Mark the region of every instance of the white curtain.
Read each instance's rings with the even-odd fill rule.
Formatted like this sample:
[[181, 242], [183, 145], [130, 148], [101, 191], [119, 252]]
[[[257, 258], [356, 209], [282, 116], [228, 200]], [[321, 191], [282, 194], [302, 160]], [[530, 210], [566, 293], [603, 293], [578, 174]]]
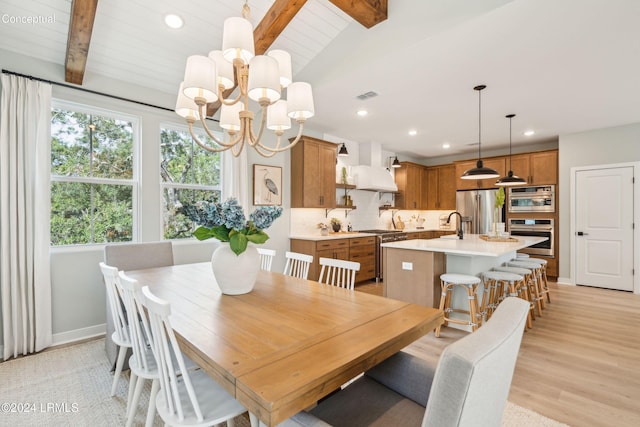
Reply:
[[223, 201], [230, 197], [235, 197], [243, 208], [246, 216], [248, 215], [249, 201], [249, 171], [246, 145], [239, 157], [234, 157], [229, 150], [222, 152], [222, 159], [223, 176], [222, 183], [222, 199]]
[[0, 107], [0, 285], [2, 308], [4, 359], [39, 351], [52, 345], [50, 264], [49, 253], [50, 231], [50, 141], [51, 85], [20, 77], [3, 74]]

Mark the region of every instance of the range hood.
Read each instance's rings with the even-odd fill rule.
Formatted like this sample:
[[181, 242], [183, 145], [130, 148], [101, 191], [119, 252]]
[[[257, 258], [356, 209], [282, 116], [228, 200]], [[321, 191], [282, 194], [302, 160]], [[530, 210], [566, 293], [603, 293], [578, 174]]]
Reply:
[[354, 178], [356, 189], [362, 190], [386, 192], [393, 192], [398, 191], [398, 188], [389, 172], [383, 167], [376, 167], [364, 165], [353, 166], [351, 172]]

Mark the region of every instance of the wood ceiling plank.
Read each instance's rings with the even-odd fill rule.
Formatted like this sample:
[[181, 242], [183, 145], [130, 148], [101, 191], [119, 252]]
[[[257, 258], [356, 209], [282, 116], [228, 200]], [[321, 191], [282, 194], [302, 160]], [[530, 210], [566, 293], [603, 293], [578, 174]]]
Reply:
[[71, 12], [65, 62], [65, 81], [71, 83], [81, 85], [83, 81], [86, 64], [92, 32], [97, 6], [98, 0], [72, 0]]
[[333, 4], [339, 8], [355, 20], [367, 28], [370, 28], [387, 19], [387, 0], [328, 0]]

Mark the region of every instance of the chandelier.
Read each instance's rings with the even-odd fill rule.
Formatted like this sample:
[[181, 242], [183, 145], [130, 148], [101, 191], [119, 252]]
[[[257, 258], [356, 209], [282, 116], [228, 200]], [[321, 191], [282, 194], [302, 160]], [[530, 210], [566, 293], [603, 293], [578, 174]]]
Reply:
[[[249, 20], [249, 7], [245, 2], [241, 17], [227, 18], [224, 22], [222, 49], [211, 51], [208, 56], [194, 55], [187, 58], [184, 80], [180, 85], [175, 112], [186, 120], [192, 137], [199, 146], [210, 152], [230, 151], [235, 157], [239, 156], [246, 144], [252, 147], [262, 156], [269, 157], [293, 147], [301, 138], [305, 120], [315, 115], [311, 85], [305, 82], [292, 82], [291, 56], [283, 50], [272, 50], [265, 55], [255, 55], [253, 29]], [[226, 142], [216, 137], [206, 124], [207, 103], [221, 103], [219, 125], [230, 137]], [[212, 146], [201, 141], [195, 134], [193, 126], [199, 120], [206, 133], [219, 146]], [[297, 136], [284, 146], [281, 139], [284, 132], [291, 128], [291, 119], [298, 121], [299, 129]], [[261, 108], [258, 132], [254, 131], [254, 114], [249, 108], [249, 99], [257, 102]], [[266, 145], [261, 141], [265, 127], [275, 132], [277, 139], [275, 145]], [[235, 98], [225, 98], [224, 92], [234, 88], [234, 73], [237, 80], [238, 94]], [[287, 100], [282, 99], [282, 92], [286, 88]]]

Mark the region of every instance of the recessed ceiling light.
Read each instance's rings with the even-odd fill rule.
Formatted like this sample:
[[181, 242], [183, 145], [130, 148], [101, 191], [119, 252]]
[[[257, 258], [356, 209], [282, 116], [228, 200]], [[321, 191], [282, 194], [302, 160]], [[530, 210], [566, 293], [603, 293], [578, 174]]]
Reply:
[[531, 136], [535, 134], [535, 131], [531, 130], [528, 130], [524, 132], [524, 135], [527, 136]]
[[443, 149], [448, 149], [450, 148], [450, 144], [448, 143], [443, 143], [442, 146]]
[[362, 109], [357, 111], [357, 115], [361, 117], [367, 116], [368, 112], [367, 110]]
[[183, 22], [182, 18], [177, 15], [173, 14], [169, 14], [164, 17], [165, 24], [169, 27], [173, 29], [178, 29], [182, 27], [183, 26]]
[[408, 134], [411, 136], [415, 136], [417, 133], [417, 131], [413, 129], [411, 130], [409, 130]]

